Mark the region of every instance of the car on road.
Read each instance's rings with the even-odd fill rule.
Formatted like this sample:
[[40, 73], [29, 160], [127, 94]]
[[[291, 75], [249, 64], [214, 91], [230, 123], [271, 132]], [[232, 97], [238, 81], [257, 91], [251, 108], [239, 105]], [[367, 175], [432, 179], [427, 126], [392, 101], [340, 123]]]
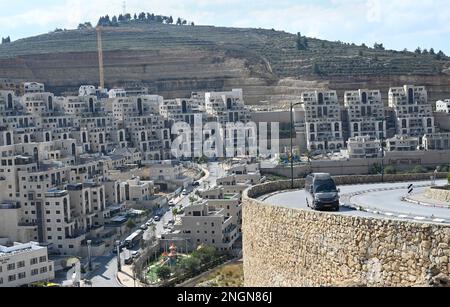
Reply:
[[135, 259], [139, 257], [140, 256], [140, 252], [138, 251], [133, 251], [131, 255], [133, 259]]
[[308, 175], [305, 181], [305, 190], [307, 195], [306, 200], [307, 206], [314, 210], [327, 210], [340, 211], [340, 202], [339, 191], [336, 186], [335, 182], [332, 178], [330, 174], [322, 173], [315, 173]]
[[174, 207], [176, 205], [174, 201], [172, 200], [170, 200], [168, 204], [170, 208], [171, 207]]
[[158, 216], [155, 216], [154, 219], [155, 222], [158, 222], [162, 219]]
[[199, 187], [200, 186], [200, 182], [196, 181], [192, 183], [192, 186], [195, 187]]
[[154, 221], [155, 220], [151, 219], [146, 223], [146, 226], [151, 227], [153, 225]]
[[141, 224], [140, 229], [146, 231], [144, 230], [148, 230], [148, 226], [145, 224], [143, 225], [142, 226]]
[[184, 196], [186, 196], [190, 193], [186, 190], [188, 189], [184, 189], [182, 192], [183, 197]]

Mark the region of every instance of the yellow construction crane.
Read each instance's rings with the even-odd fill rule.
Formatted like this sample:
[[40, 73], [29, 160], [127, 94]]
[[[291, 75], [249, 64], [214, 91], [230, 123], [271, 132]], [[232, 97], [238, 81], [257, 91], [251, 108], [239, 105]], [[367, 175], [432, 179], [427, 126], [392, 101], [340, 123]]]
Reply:
[[97, 44], [98, 50], [99, 70], [99, 75], [100, 83], [99, 87], [102, 89], [106, 88], [105, 87], [104, 72], [103, 51], [102, 36], [102, 28], [101, 26], [97, 26], [96, 28], [97, 34]]

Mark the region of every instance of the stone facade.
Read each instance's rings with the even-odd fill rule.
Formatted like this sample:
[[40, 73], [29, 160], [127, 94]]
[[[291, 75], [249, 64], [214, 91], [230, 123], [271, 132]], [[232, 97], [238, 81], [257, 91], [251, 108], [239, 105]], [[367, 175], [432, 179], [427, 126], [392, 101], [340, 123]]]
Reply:
[[[283, 286], [413, 286], [430, 284], [435, 276], [447, 283], [450, 270], [449, 262], [450, 250], [450, 226], [411, 222], [381, 218], [370, 218], [276, 207], [259, 201], [253, 198], [272, 192], [289, 189], [290, 181], [280, 181], [256, 186], [248, 190], [244, 197], [243, 218], [245, 287]], [[336, 178], [337, 182], [362, 182], [362, 176]], [[297, 180], [294, 185], [300, 189], [303, 185], [303, 180]], [[374, 178], [365, 177], [370, 183]]]

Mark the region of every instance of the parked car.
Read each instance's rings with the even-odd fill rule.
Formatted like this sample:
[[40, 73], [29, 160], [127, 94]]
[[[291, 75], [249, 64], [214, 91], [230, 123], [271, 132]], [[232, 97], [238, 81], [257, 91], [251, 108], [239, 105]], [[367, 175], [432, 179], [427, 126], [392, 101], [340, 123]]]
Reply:
[[200, 182], [196, 181], [194, 182], [193, 182], [192, 186], [195, 187], [199, 187], [200, 186]]
[[154, 219], [155, 222], [158, 222], [162, 219], [158, 216], [155, 216]]
[[141, 224], [140, 229], [145, 231], [146, 229], [147, 231], [148, 227], [145, 223], [144, 225], [142, 225]]
[[187, 196], [189, 193], [185, 188], [182, 192], [182, 194], [183, 196]]
[[170, 200], [168, 204], [170, 208], [171, 207], [174, 207], [176, 205], [174, 201], [172, 200]]
[[131, 253], [133, 259], [135, 259], [139, 257], [140, 256], [140, 252], [138, 251], [133, 251], [132, 254]]
[[150, 227], [151, 226], [152, 226], [154, 222], [153, 219], [150, 219], [146, 224], [146, 226]]

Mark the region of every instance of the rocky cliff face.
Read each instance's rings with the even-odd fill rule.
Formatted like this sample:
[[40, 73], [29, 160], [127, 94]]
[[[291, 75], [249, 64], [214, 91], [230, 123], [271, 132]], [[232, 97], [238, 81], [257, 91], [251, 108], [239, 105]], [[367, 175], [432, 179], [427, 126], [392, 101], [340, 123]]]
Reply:
[[[429, 87], [431, 99], [450, 98], [450, 75], [446, 74], [450, 62], [446, 59], [437, 59], [432, 56], [420, 56], [410, 53], [377, 50], [345, 44], [309, 39], [309, 50], [300, 51], [295, 48], [296, 35], [268, 30], [160, 25], [134, 25], [103, 29], [103, 35], [106, 81], [107, 87], [122, 86], [128, 87], [147, 86], [151, 92], [160, 94], [169, 98], [187, 96], [193, 91], [218, 90], [228, 90], [234, 87], [243, 87], [248, 103], [284, 104], [296, 99], [303, 90], [327, 88], [336, 89], [342, 95], [344, 90], [362, 88], [380, 88], [386, 96], [389, 87], [409, 83], [425, 85]], [[45, 83], [48, 89], [57, 93], [76, 90], [81, 84], [98, 84], [98, 62], [95, 30], [74, 30], [43, 35], [0, 46], [0, 77], [21, 80], [31, 80]], [[313, 72], [313, 64], [319, 64], [320, 74]]]

